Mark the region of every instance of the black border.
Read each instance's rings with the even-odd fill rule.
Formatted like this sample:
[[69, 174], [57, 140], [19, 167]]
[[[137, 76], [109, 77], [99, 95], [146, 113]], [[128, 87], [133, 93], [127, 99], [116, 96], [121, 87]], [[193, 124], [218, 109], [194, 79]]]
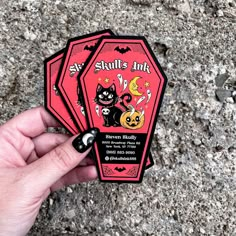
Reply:
[[[82, 91], [82, 96], [84, 101], [84, 99], [82, 87], [80, 80], [81, 75], [83, 74], [90, 61], [93, 57], [97, 51], [98, 48], [101, 44], [103, 40], [108, 39], [117, 39], [117, 40], [121, 39], [142, 40], [144, 43], [147, 49], [154, 61], [164, 80], [164, 81], [158, 105], [155, 116], [153, 121], [153, 125], [152, 129], [150, 133], [150, 138], [149, 142], [147, 146], [147, 150], [150, 150], [154, 134], [155, 128], [162, 103], [167, 83], [168, 80], [162, 68], [157, 59], [148, 42], [144, 36], [116, 36], [112, 35], [114, 36], [103, 36], [99, 39], [97, 44], [95, 48], [86, 61], [82, 69], [78, 75], [77, 77], [80, 91]], [[143, 179], [144, 173], [146, 168], [145, 168], [144, 164], [143, 164], [142, 169], [140, 175], [140, 180], [138, 181], [132, 181], [124, 180], [120, 181], [110, 180], [101, 180], [100, 175], [99, 176], [99, 180], [102, 182], [123, 183], [141, 183]], [[87, 119], [88, 127], [92, 128], [90, 127], [87, 115], [87, 109], [85, 104], [86, 121]], [[144, 163], [147, 163], [147, 159], [150, 152], [148, 152], [144, 158]], [[97, 169], [99, 169], [98, 166], [97, 157], [96, 160]], [[93, 152], [95, 153], [94, 146], [93, 148]]]
[[[71, 115], [73, 121], [79, 132], [82, 132], [81, 129], [77, 123], [77, 122], [68, 105], [67, 104], [66, 100], [62, 94], [59, 88], [59, 82], [60, 78], [63, 68], [66, 58], [70, 44], [75, 41], [84, 39], [102, 34], [106, 33], [110, 33], [113, 37], [114, 33], [109, 29], [105, 29], [105, 30], [94, 32], [89, 34], [83, 35], [69, 39], [65, 48], [64, 53], [62, 60], [61, 65], [59, 69], [58, 75], [56, 80], [55, 85], [58, 90], [64, 104], [66, 108], [69, 112]], [[89, 56], [95, 51], [96, 51], [97, 46], [100, 39], [98, 39], [98, 41], [96, 45], [94, 50], [91, 52]], [[103, 37], [102, 35], [101, 37]], [[109, 35], [108, 37], [110, 37]]]
[[154, 161], [152, 153], [150, 152], [148, 156], [150, 161], [150, 164], [145, 166], [145, 171], [149, 169], [154, 165]]

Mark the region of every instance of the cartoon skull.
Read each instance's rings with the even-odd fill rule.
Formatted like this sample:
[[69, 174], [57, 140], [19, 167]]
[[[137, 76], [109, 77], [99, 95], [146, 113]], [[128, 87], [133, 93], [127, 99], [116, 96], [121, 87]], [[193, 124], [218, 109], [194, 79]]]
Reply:
[[105, 115], [109, 115], [110, 111], [111, 110], [107, 108], [103, 108], [102, 110], [102, 114]]

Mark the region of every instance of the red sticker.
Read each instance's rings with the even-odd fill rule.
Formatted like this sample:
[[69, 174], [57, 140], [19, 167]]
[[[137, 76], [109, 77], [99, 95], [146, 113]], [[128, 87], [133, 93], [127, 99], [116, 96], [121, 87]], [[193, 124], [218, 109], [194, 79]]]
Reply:
[[88, 121], [89, 127], [97, 127], [100, 131], [99, 137], [94, 147], [96, 155], [100, 181], [125, 182], [141, 182], [150, 148], [158, 114], [167, 80], [159, 64], [144, 37], [114, 37], [104, 37], [100, 40], [95, 52], [88, 59], [79, 76], [80, 91], [83, 95], [83, 101]]
[[44, 64], [45, 72], [45, 91], [46, 89], [45, 96], [45, 106], [48, 111], [73, 135], [78, 133], [78, 130], [75, 125], [72, 119], [63, 102], [58, 90], [57, 89], [55, 83], [56, 85], [56, 81], [58, 74], [59, 68], [60, 68], [64, 50], [60, 51], [44, 61], [45, 65]]
[[65, 104], [69, 110], [72, 114], [76, 124], [81, 132], [85, 130], [87, 127], [85, 116], [84, 109], [81, 105], [81, 100], [79, 96], [77, 77], [79, 72], [82, 68], [86, 60], [97, 43], [101, 36], [114, 34], [109, 30], [105, 30], [100, 32], [99, 32], [79, 37], [75, 38], [69, 40], [65, 51], [65, 55], [63, 59], [61, 68], [58, 77], [57, 82], [57, 86], [63, 98]]
[[[57, 80], [57, 86], [62, 96], [64, 103], [67, 108], [71, 113], [76, 125], [77, 125], [78, 129], [82, 132], [87, 129], [87, 122], [85, 116], [84, 108], [81, 103], [82, 99], [79, 94], [78, 84], [77, 77], [84, 64], [97, 42], [102, 36], [107, 35], [113, 35], [113, 32], [109, 30], [105, 30], [103, 31], [75, 38], [69, 40], [65, 51], [65, 55], [63, 59], [61, 68]], [[151, 154], [148, 158], [146, 166], [147, 169], [153, 166], [154, 163]]]
[[[49, 58], [45, 60], [45, 107], [70, 133], [74, 135], [80, 132], [78, 130], [72, 119], [73, 117], [69, 114], [68, 109], [63, 102], [58, 90], [55, 84], [56, 84], [56, 78], [58, 77], [58, 73], [61, 66], [62, 59], [64, 54], [64, 50], [61, 50], [61, 51], [55, 54]], [[154, 165], [152, 157], [150, 156], [147, 161], [146, 168], [146, 169], [149, 168]], [[73, 91], [77, 91], [77, 83], [76, 86], [71, 88], [69, 92], [70, 94], [74, 94]], [[83, 108], [78, 104], [77, 105], [79, 106], [75, 106], [81, 109]], [[75, 74], [74, 80], [76, 83], [76, 76]], [[86, 129], [87, 124], [85, 123], [84, 125]], [[89, 49], [93, 49], [91, 48], [86, 48]]]

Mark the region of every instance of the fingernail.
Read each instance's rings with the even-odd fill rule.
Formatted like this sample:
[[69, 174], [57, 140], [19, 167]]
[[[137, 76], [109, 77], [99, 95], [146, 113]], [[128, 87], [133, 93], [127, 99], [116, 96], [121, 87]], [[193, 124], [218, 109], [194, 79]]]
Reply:
[[98, 132], [99, 134], [99, 129], [97, 128], [92, 128], [82, 133], [73, 140], [72, 144], [75, 149], [80, 153], [82, 153], [89, 149], [94, 143], [96, 139]]

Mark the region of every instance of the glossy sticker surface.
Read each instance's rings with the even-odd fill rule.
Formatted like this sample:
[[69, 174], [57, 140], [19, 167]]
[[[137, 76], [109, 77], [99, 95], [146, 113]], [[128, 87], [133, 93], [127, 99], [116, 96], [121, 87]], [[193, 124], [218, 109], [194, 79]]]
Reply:
[[[87, 129], [87, 122], [85, 118], [85, 113], [84, 108], [80, 94], [79, 90], [78, 85], [77, 77], [83, 66], [86, 60], [93, 50], [96, 44], [101, 37], [105, 35], [113, 35], [113, 32], [109, 30], [105, 30], [103, 31], [74, 38], [69, 40], [66, 47], [64, 57], [62, 53], [55, 59], [52, 60], [57, 60], [57, 64], [56, 64], [58, 71], [60, 67], [57, 79], [55, 88], [53, 89], [57, 90], [58, 95], [60, 94], [64, 102], [64, 106], [61, 101], [61, 98], [56, 105], [56, 101], [53, 103], [57, 110], [60, 110], [60, 106], [63, 113], [59, 113], [59, 116], [63, 118], [61, 119], [69, 131], [73, 134], [77, 134], [79, 129], [80, 133]], [[151, 154], [147, 161], [146, 168], [149, 168], [153, 166], [153, 159]], [[67, 123], [72, 124], [72, 130], [67, 124]], [[63, 65], [59, 66], [59, 56], [61, 64]], [[72, 114], [68, 116], [68, 110]], [[52, 78], [53, 82], [56, 79]], [[75, 128], [74, 121], [76, 125]], [[63, 121], [66, 120], [67, 122]]]
[[95, 145], [95, 150], [99, 175], [101, 181], [123, 182], [138, 182], [142, 181], [146, 161], [148, 156], [156, 122], [167, 80], [158, 62], [144, 37], [122, 37], [114, 36], [112, 37], [104, 37], [100, 40], [95, 52], [92, 53], [78, 77], [87, 119], [89, 127], [97, 127], [100, 131], [99, 138]]
[[63, 59], [62, 64], [57, 80], [57, 86], [61, 95], [62, 95], [65, 104], [71, 113], [78, 128], [81, 133], [87, 128], [87, 124], [85, 119], [85, 115], [84, 108], [82, 105], [79, 93], [77, 78], [79, 72], [82, 68], [86, 60], [92, 51], [101, 36], [114, 34], [109, 30], [105, 30], [100, 32], [99, 32], [79, 37], [75, 38], [69, 40], [65, 51], [65, 55]]
[[61, 51], [53, 55], [49, 58], [45, 60], [44, 64], [45, 74], [45, 107], [69, 132], [74, 135], [78, 133], [78, 130], [72, 119], [71, 115], [69, 113], [64, 104], [57, 88], [56, 87], [56, 81], [61, 64], [64, 53], [64, 50], [61, 50]]

